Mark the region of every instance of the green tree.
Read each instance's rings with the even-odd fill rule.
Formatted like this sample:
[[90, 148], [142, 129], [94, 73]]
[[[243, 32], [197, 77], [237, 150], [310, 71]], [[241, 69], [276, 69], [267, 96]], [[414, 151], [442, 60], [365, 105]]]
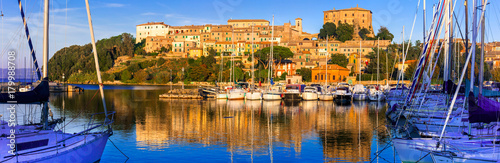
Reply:
[[144, 70], [141, 70], [139, 71], [135, 73], [134, 73], [133, 77], [134, 75], [134, 81], [137, 83], [142, 83], [146, 82], [149, 77], [149, 73]]
[[491, 71], [492, 76], [492, 80], [498, 82], [500, 82], [500, 68], [496, 68]]
[[132, 75], [131, 74], [128, 70], [124, 70], [125, 71], [122, 71], [121, 75], [120, 75], [122, 83], [123, 82], [125, 82], [131, 79]]
[[416, 69], [417, 63], [418, 62], [414, 62], [408, 65], [407, 66], [407, 67], [404, 72], [404, 76], [406, 80], [413, 80], [413, 76]]
[[308, 82], [310, 82], [312, 78], [310, 77], [312, 77], [312, 73], [311, 69], [307, 68], [302, 68], [298, 70], [296, 70], [298, 74], [300, 74], [302, 76], [302, 80]]
[[335, 24], [330, 22], [328, 22], [323, 25], [322, 29], [320, 29], [320, 33], [318, 34], [318, 38], [321, 39], [326, 39], [327, 36], [332, 37], [336, 36], [336, 30], [337, 28]]
[[286, 72], [285, 72], [281, 74], [280, 79], [282, 80], [286, 80], [286, 76], [289, 74]]
[[[280, 46], [274, 46], [273, 49], [273, 57], [276, 62], [281, 63], [281, 61], [285, 59], [292, 58], [294, 54], [293, 53], [289, 48]], [[255, 53], [254, 54], [256, 58], [259, 62], [260, 65], [261, 63], [264, 67], [264, 69], [267, 69], [269, 65], [268, 64], [270, 52], [270, 47], [267, 47], [260, 50], [259, 50]]]
[[336, 64], [342, 67], [347, 67], [348, 62], [348, 58], [343, 54], [338, 53], [336, 54], [332, 54], [331, 57], [331, 61], [328, 63]]
[[380, 29], [379, 29], [377, 34], [376, 37], [381, 39], [382, 40], [390, 40], [392, 41], [394, 37], [395, 36], [391, 33], [390, 32], [386, 27], [381, 26]]
[[338, 26], [336, 32], [337, 39], [342, 42], [344, 42], [348, 40], [352, 40], [353, 38], [354, 31], [354, 27], [353, 26], [346, 23], [341, 23], [343, 22], [339, 21]]
[[368, 29], [364, 28], [362, 28], [358, 33], [360, 37], [364, 40], [368, 39], [367, 38], [367, 34], [370, 34], [370, 31]]

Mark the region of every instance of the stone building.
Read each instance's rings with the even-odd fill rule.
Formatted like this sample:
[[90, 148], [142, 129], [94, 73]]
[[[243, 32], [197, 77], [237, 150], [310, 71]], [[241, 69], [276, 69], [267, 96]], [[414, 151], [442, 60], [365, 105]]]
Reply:
[[136, 26], [136, 43], [138, 43], [144, 39], [145, 39], [150, 36], [165, 36], [168, 34], [169, 28], [170, 26], [165, 24], [162, 22], [147, 22], [149, 23], [140, 24]]
[[371, 32], [369, 36], [373, 37], [372, 15], [372, 11], [368, 10], [361, 8], [357, 5], [356, 7], [345, 9], [336, 10], [335, 7], [333, 10], [323, 11], [324, 13], [324, 18], [323, 16], [324, 24], [328, 22], [329, 22], [333, 23], [338, 26], [338, 22], [347, 23], [354, 26], [355, 33], [361, 29], [364, 28], [368, 29]]

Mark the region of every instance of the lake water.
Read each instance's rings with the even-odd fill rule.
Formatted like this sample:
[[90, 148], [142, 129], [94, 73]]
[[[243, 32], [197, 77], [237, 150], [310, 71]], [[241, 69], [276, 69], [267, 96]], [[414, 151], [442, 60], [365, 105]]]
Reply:
[[[249, 101], [205, 100], [187, 100], [159, 99], [158, 95], [168, 91], [169, 86], [106, 86], [105, 94], [108, 110], [116, 111], [115, 121], [113, 125], [114, 134], [110, 139], [130, 158], [128, 162], [240, 162], [396, 162], [400, 162], [389, 143], [390, 138], [386, 125], [385, 111], [387, 107], [386, 103], [368, 102], [356, 102], [347, 106], [338, 106], [332, 102], [312, 101], [304, 101], [297, 103]], [[100, 97], [96, 85], [78, 85], [86, 89], [83, 93], [69, 93], [51, 94], [50, 105], [55, 117], [66, 116], [66, 122], [75, 119], [64, 129], [68, 132], [82, 130], [82, 126], [88, 122], [90, 114], [103, 111]], [[127, 159], [108, 141], [101, 162], [123, 162]], [[387, 148], [377, 157], [376, 152], [383, 149]]]

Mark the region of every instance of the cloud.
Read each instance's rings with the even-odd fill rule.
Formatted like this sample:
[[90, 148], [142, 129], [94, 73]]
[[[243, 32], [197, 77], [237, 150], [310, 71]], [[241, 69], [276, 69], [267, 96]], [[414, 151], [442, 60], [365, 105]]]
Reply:
[[151, 12], [147, 12], [145, 13], [139, 14], [145, 16], [150, 16], [157, 15], [159, 14]]
[[116, 8], [124, 7], [125, 5], [126, 4], [114, 3], [107, 3], [103, 6], [105, 7]]

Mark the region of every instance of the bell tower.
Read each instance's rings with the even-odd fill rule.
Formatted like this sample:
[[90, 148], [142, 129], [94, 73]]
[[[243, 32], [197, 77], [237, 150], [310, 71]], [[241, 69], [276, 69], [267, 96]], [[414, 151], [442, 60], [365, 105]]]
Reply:
[[302, 19], [300, 18], [296, 18], [295, 21], [296, 30], [300, 31], [299, 32], [299, 34], [302, 34]]

